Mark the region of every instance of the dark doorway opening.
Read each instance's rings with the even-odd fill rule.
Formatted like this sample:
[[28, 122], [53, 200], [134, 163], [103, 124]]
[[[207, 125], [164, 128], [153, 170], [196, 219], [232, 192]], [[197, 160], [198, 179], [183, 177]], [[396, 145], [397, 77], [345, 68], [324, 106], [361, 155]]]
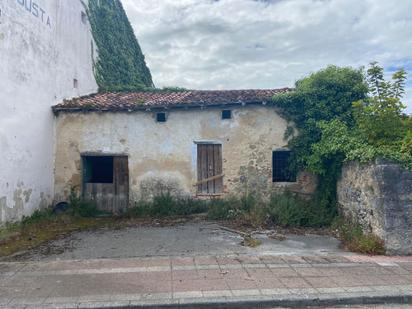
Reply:
[[112, 156], [86, 156], [82, 158], [85, 170], [85, 183], [113, 183], [113, 161], [114, 161]]

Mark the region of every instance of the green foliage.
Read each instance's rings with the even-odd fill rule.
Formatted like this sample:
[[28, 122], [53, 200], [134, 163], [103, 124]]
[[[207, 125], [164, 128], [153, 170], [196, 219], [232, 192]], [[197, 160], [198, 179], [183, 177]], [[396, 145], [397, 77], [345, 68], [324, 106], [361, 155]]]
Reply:
[[45, 209], [33, 211], [35, 212], [30, 216], [24, 216], [20, 223], [21, 227], [23, 228], [29, 225], [36, 224], [46, 221], [51, 220], [53, 217], [53, 212], [51, 208], [47, 208]]
[[353, 111], [355, 123], [351, 125], [340, 120], [323, 121], [316, 124], [322, 133], [322, 138], [316, 143], [312, 145], [312, 153], [308, 162], [311, 169], [319, 173], [325, 172], [329, 167], [323, 164], [325, 160], [336, 157], [341, 157], [342, 161], [353, 160], [363, 163], [369, 162], [377, 158], [384, 158], [398, 163], [412, 170], [412, 131], [411, 118], [402, 113], [404, 106], [400, 100], [404, 92], [405, 73], [402, 69], [393, 75], [393, 81], [384, 81], [383, 76], [383, 69], [376, 64], [372, 62], [365, 78], [368, 82], [371, 96], [353, 103]]
[[154, 87], [150, 71], [146, 65], [144, 56], [120, 0], [89, 0], [88, 14], [94, 39], [97, 45], [99, 57], [95, 65], [95, 75], [100, 91], [121, 91], [140, 90]]
[[207, 206], [205, 201], [197, 200], [187, 197], [176, 197], [172, 195], [168, 192], [163, 192], [153, 197], [154, 198], [150, 200], [139, 200], [135, 202], [135, 206], [128, 211], [127, 216], [132, 217], [159, 217], [180, 216], [184, 216], [193, 214], [197, 214], [201, 213], [206, 212]]
[[72, 187], [70, 192], [69, 199], [69, 207], [71, 214], [75, 216], [87, 218], [96, 217], [102, 214], [103, 212], [98, 209], [96, 203], [82, 199], [76, 192], [75, 188]]
[[175, 87], [177, 86], [172, 87], [168, 86], [170, 87], [163, 87], [161, 90], [161, 91], [166, 92], [183, 92], [188, 91], [188, 89], [183, 87]]
[[306, 200], [290, 192], [272, 195], [269, 201], [262, 200], [255, 196], [239, 197], [230, 197], [220, 200], [214, 200], [209, 203], [208, 210], [208, 218], [218, 220], [231, 220], [236, 222], [255, 227], [261, 227], [267, 225], [272, 225], [286, 227], [322, 227], [330, 224], [335, 216], [327, 207], [319, 207], [318, 201], [314, 200]]
[[305, 200], [290, 192], [286, 192], [281, 195], [273, 195], [267, 207], [267, 210], [270, 220], [277, 225], [284, 227], [321, 227], [329, 225], [334, 217], [335, 214], [327, 207], [320, 207], [317, 200]]
[[216, 199], [211, 201], [208, 206], [208, 218], [214, 220], [228, 220], [237, 218], [241, 214], [241, 210], [240, 203], [238, 199], [234, 197], [229, 197], [225, 199]]
[[348, 250], [365, 254], [381, 255], [385, 253], [384, 241], [377, 236], [373, 234], [369, 233], [364, 233], [359, 225], [349, 221], [341, 218], [336, 218], [332, 225], [333, 229], [337, 231], [338, 236], [342, 241], [344, 245]]
[[301, 80], [296, 83], [296, 88], [293, 92], [274, 97], [274, 104], [281, 108], [284, 117], [293, 122], [297, 129], [298, 134], [289, 140], [289, 147], [294, 151], [289, 166], [296, 171], [308, 169], [318, 174], [320, 178], [318, 191], [315, 198], [318, 209], [321, 213], [336, 213], [336, 183], [341, 167], [343, 156], [337, 153], [330, 156], [321, 156], [316, 148], [311, 146], [321, 141], [322, 129], [318, 124], [336, 120], [350, 127], [354, 125], [354, 118], [352, 112], [352, 102], [365, 99], [368, 89], [361, 70], [350, 68], [341, 68], [334, 66], [330, 66]]

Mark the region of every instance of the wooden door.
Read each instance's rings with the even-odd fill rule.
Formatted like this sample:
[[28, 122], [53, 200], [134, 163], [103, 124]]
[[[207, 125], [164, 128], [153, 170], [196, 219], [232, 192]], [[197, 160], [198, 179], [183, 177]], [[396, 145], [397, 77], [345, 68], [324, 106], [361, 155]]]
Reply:
[[83, 195], [85, 199], [95, 202], [98, 208], [103, 211], [111, 212], [117, 214], [123, 212], [128, 208], [129, 200], [129, 181], [128, 160], [128, 156], [105, 156], [101, 157], [97, 156], [83, 156]]
[[129, 178], [128, 161], [128, 157], [124, 156], [114, 157], [113, 168], [114, 166], [114, 186], [115, 194], [114, 203], [114, 207], [117, 211], [115, 212], [121, 212], [125, 211], [128, 207], [129, 199]]
[[197, 149], [197, 158], [198, 190], [197, 188], [198, 194], [207, 194], [205, 195], [221, 194], [223, 190], [222, 158], [222, 145], [218, 144], [198, 144]]

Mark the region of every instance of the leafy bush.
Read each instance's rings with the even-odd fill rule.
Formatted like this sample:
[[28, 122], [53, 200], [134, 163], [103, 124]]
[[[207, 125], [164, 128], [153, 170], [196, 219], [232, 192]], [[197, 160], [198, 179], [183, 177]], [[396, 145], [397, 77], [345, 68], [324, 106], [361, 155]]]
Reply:
[[383, 240], [377, 236], [371, 233], [363, 233], [363, 232], [359, 224], [354, 223], [348, 220], [341, 218], [337, 218], [332, 225], [333, 229], [337, 231], [338, 236], [342, 241], [344, 245], [348, 250], [365, 254], [378, 255], [385, 254], [385, 249]]
[[327, 207], [318, 204], [323, 201], [318, 201], [316, 198], [312, 200], [306, 200], [290, 192], [285, 192], [284, 194], [278, 195], [272, 195], [272, 196], [268, 205], [267, 210], [270, 219], [274, 224], [286, 227], [322, 227], [330, 225], [331, 222], [335, 214]]
[[226, 199], [215, 199], [209, 202], [208, 209], [208, 218], [214, 220], [224, 220], [235, 219], [240, 215], [242, 211], [240, 205], [239, 200], [233, 197], [229, 197]]
[[372, 63], [365, 78], [369, 81], [369, 86], [372, 96], [353, 103], [353, 113], [355, 117], [355, 125], [350, 125], [338, 119], [327, 121], [322, 121], [317, 124], [322, 133], [321, 139], [316, 143], [312, 145], [312, 154], [308, 160], [310, 169], [319, 173], [324, 173], [329, 167], [323, 164], [328, 158], [341, 157], [343, 161], [355, 160], [362, 163], [370, 162], [377, 158], [384, 158], [402, 165], [407, 168], [412, 169], [412, 118], [404, 115], [402, 111], [404, 107], [401, 101], [406, 75], [402, 69], [394, 74], [392, 82], [383, 80], [383, 69], [376, 64]]
[[127, 215], [133, 217], [156, 217], [179, 216], [183, 216], [192, 214], [196, 214], [206, 212], [207, 208], [207, 205], [205, 201], [197, 200], [187, 197], [174, 197], [171, 193], [167, 192], [163, 192], [159, 194], [154, 196], [152, 200], [139, 200], [135, 202], [135, 206], [128, 210]]

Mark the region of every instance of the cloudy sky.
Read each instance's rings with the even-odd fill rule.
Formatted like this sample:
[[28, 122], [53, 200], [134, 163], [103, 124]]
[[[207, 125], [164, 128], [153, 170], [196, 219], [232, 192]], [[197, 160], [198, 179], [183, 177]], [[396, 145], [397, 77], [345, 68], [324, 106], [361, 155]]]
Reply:
[[194, 89], [215, 89], [270, 88], [288, 86], [293, 86], [296, 80], [329, 64], [358, 67], [363, 66], [374, 60], [379, 61], [385, 68], [388, 74], [403, 66], [409, 73], [408, 92], [405, 102], [408, 106], [407, 111], [412, 114], [412, 0], [122, 0], [124, 6], [138, 38], [157, 87], [178, 86]]

